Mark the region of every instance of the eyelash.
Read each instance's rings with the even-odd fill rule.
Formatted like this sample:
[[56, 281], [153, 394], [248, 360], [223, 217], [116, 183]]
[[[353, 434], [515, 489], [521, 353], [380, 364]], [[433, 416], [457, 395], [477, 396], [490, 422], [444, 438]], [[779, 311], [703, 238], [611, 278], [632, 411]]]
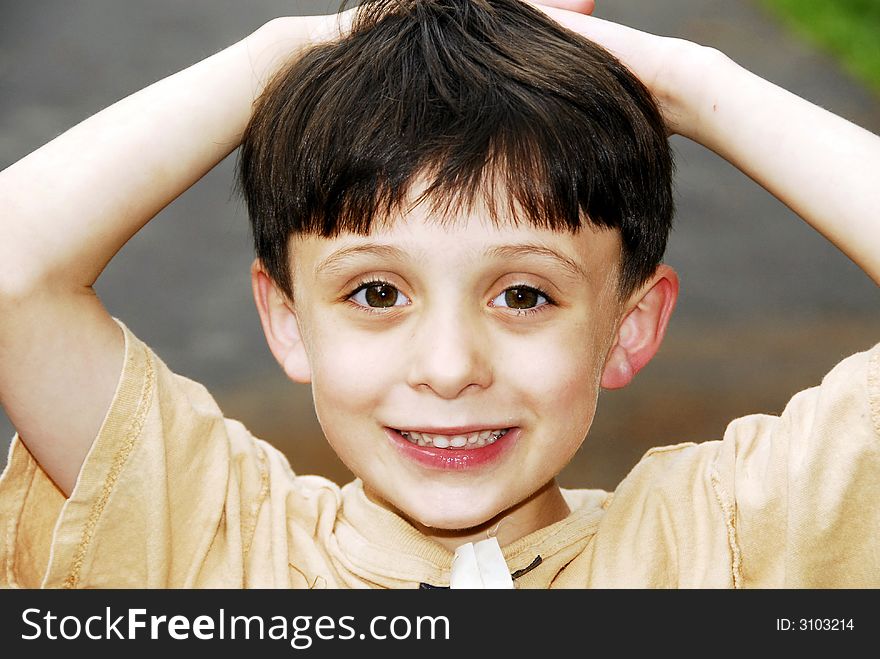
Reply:
[[509, 308], [509, 310], [514, 312], [518, 316], [527, 316], [546, 311], [550, 307], [557, 306], [554, 300], [540, 287], [526, 284], [514, 284], [504, 289], [501, 293], [514, 289], [526, 289], [531, 290], [537, 293], [546, 300], [546, 304], [542, 304], [538, 306], [527, 309], [515, 309]]
[[548, 302], [529, 309], [514, 309], [510, 307], [499, 307], [506, 308], [518, 316], [529, 316], [546, 311], [549, 307], [553, 307], [557, 306], [552, 297], [543, 289], [537, 286], [533, 286], [529, 284], [514, 284], [504, 289], [501, 293], [505, 293], [510, 290], [519, 289], [525, 289], [533, 291], [545, 299]]
[[[381, 285], [396, 288], [393, 284], [386, 280], [378, 278], [371, 278], [359, 282], [344, 298], [347, 303], [361, 311], [372, 314], [388, 314], [393, 308], [376, 308], [362, 305], [357, 303], [351, 299], [362, 290], [370, 286], [377, 285]], [[504, 289], [502, 293], [512, 289], [527, 289], [535, 291], [546, 300], [546, 303], [529, 309], [509, 309], [519, 316], [527, 316], [545, 311], [549, 307], [557, 305], [547, 292], [541, 288], [537, 286], [522, 284], [514, 284]]]
[[376, 308], [362, 305], [352, 300], [355, 295], [365, 288], [375, 285], [389, 286], [396, 289], [398, 288], [388, 281], [380, 278], [371, 278], [360, 281], [343, 299], [352, 306], [361, 311], [372, 314], [387, 314], [395, 308]]

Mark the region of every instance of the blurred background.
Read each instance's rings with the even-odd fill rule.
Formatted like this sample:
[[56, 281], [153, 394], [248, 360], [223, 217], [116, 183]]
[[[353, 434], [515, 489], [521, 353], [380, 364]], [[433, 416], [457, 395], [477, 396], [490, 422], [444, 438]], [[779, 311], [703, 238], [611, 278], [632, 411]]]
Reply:
[[[814, 385], [839, 360], [880, 340], [880, 295], [876, 286], [853, 264], [752, 181], [700, 146], [673, 137], [678, 163], [677, 190], [678, 216], [666, 260], [682, 275], [681, 297], [662, 351], [627, 390], [602, 393], [593, 429], [561, 479], [563, 486], [612, 489], [651, 446], [720, 438], [729, 420], [750, 413], [779, 413], [793, 393]], [[244, 206], [232, 191], [233, 163], [231, 157], [165, 210], [124, 248], [95, 286], [111, 313], [124, 321], [177, 372], [206, 384], [224, 411], [285, 452], [298, 473], [320, 473], [343, 483], [352, 477], [327, 446], [313, 412], [309, 387], [289, 383], [266, 348], [251, 295], [248, 269], [252, 255]], [[32, 2], [0, 1], [0, 168], [5, 167], [104, 106], [219, 50], [277, 15], [326, 13], [338, 3], [270, 0], [36, 0]], [[717, 47], [749, 69], [877, 133], [880, 126], [880, 0], [664, 0], [600, 0], [596, 15], [657, 33], [675, 35]], [[0, 447], [5, 447], [15, 431], [0, 410]]]

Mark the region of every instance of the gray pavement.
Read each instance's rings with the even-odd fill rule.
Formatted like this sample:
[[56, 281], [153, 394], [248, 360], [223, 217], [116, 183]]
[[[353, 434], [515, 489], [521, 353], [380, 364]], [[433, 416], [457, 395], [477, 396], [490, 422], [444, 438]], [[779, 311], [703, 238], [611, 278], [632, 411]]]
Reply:
[[[629, 389], [603, 395], [591, 435], [561, 479], [567, 485], [612, 488], [649, 446], [718, 438], [730, 419], [749, 412], [778, 412], [791, 394], [813, 384], [843, 356], [880, 340], [880, 295], [867, 276], [784, 207], [731, 166], [699, 146], [676, 138], [678, 216], [667, 259], [682, 276], [682, 295], [663, 351]], [[243, 420], [255, 433], [279, 445], [290, 456], [295, 469], [345, 479], [348, 473], [325, 445], [313, 413], [308, 388], [288, 383], [268, 353], [250, 295], [248, 272], [251, 255], [245, 212], [231, 190], [232, 162], [227, 160], [169, 207], [126, 246], [109, 267], [96, 287], [111, 313], [121, 318], [176, 371], [206, 384], [229, 416]], [[0, 168], [7, 165], [109, 103], [224, 47], [270, 18], [285, 13], [321, 13], [337, 3], [260, 0], [157, 0], [138, 2], [44, 0], [38, 3], [0, 2]], [[827, 57], [789, 35], [751, 3], [740, 0], [667, 0], [661, 3], [627, 0], [604, 0], [596, 14], [657, 33], [676, 35], [717, 47], [753, 71], [876, 132], [880, 132], [880, 103]], [[13, 428], [0, 411], [0, 438], [12, 437]]]

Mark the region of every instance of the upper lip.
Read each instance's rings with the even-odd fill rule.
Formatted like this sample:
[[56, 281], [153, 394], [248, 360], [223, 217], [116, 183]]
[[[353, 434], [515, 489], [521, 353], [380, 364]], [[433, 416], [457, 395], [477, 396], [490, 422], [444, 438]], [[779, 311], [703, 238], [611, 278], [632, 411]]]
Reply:
[[477, 432], [489, 430], [500, 430], [513, 427], [505, 424], [495, 425], [479, 424], [465, 426], [445, 427], [419, 426], [391, 426], [396, 430], [408, 432], [417, 432], [426, 434], [441, 435], [465, 435]]

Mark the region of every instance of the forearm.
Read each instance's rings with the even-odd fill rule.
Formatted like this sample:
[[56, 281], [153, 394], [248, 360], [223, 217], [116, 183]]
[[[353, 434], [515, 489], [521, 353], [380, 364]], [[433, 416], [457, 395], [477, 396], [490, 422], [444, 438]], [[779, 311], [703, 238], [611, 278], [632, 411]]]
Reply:
[[880, 283], [880, 137], [873, 134], [794, 95], [747, 71], [719, 53], [711, 51], [707, 58], [712, 73], [702, 78], [707, 93], [693, 95], [699, 105], [690, 109], [693, 118], [688, 136], [719, 154], [773, 194], [857, 263], [875, 282]]
[[124, 99], [88, 119], [0, 173], [0, 283], [11, 288], [47, 287], [79, 288], [91, 286], [116, 252], [146, 223], [238, 146], [243, 129], [250, 117], [252, 103], [268, 77], [306, 42], [307, 28], [299, 18], [274, 21], [225, 50]]

